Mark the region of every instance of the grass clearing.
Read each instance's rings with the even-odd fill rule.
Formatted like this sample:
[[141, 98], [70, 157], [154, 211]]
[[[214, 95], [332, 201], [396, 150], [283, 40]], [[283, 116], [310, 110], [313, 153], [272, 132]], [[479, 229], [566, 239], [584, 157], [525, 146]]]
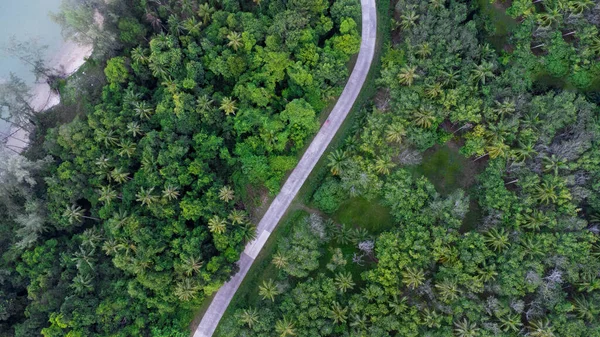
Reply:
[[390, 208], [383, 206], [376, 200], [368, 200], [364, 198], [352, 198], [341, 204], [338, 210], [334, 213], [332, 217], [334, 221], [351, 227], [358, 226], [367, 230], [372, 234], [378, 234], [393, 227], [394, 221], [390, 213]]

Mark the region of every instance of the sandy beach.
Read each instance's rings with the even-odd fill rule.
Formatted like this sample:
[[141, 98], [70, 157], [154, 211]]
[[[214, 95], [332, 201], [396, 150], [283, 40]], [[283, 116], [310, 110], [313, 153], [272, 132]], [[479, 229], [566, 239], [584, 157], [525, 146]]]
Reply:
[[[92, 52], [92, 46], [83, 46], [71, 41], [65, 41], [61, 46], [56, 54], [48, 60], [48, 65], [50, 66], [63, 76], [68, 77], [79, 69], [85, 62]], [[50, 86], [46, 83], [36, 83], [32, 88], [32, 98], [30, 102], [31, 106], [38, 112], [42, 112], [59, 104], [60, 100], [59, 95], [51, 90]], [[21, 152], [27, 145], [29, 135], [26, 131], [13, 126], [10, 129], [10, 136], [6, 142], [7, 147], [17, 152]]]

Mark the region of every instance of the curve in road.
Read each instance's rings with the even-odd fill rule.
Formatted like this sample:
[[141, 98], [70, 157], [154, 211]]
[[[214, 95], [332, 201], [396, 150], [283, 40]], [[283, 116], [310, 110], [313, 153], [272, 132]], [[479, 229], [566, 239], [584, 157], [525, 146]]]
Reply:
[[208, 337], [212, 336], [217, 327], [219, 322], [233, 297], [258, 254], [294, 199], [299, 190], [322, 155], [352, 108], [364, 84], [373, 60], [376, 41], [377, 17], [375, 0], [361, 0], [362, 23], [361, 44], [357, 60], [349, 79], [342, 93], [328, 118], [322, 126], [297, 165], [257, 226], [257, 238], [253, 241], [248, 243], [238, 262], [239, 270], [232, 278], [219, 289], [202, 319], [195, 332], [193, 337]]

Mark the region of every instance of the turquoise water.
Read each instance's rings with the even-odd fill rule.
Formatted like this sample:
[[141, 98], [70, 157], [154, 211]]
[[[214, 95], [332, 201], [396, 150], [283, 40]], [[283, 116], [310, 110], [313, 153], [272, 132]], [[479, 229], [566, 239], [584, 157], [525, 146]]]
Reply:
[[[48, 13], [58, 11], [61, 0], [0, 0], [0, 45], [5, 45], [12, 35], [21, 40], [26, 40], [30, 38], [35, 38], [39, 39], [41, 45], [48, 45], [49, 47], [46, 52], [48, 58], [56, 53], [62, 42], [60, 26], [55, 23], [49, 18]], [[10, 72], [14, 73], [25, 80], [30, 84], [33, 84], [35, 79], [29, 68], [16, 59], [11, 58], [0, 51], [0, 81], [7, 78]], [[6, 126], [0, 120], [0, 129], [6, 130]]]

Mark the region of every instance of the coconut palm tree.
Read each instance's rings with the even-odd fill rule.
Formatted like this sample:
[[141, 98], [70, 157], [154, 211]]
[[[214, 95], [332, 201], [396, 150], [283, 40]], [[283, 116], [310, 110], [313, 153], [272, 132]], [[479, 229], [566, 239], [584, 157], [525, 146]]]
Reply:
[[386, 141], [390, 143], [402, 144], [402, 138], [406, 135], [406, 131], [403, 125], [399, 122], [394, 122], [396, 123], [391, 123], [386, 129], [385, 133]]
[[234, 199], [234, 192], [232, 188], [226, 185], [227, 186], [223, 186], [219, 191], [219, 197], [222, 201], [227, 202], [228, 202]]
[[475, 323], [473, 323], [469, 322], [465, 317], [463, 320], [455, 322], [454, 323], [455, 328], [454, 329], [455, 335], [458, 337], [475, 337], [479, 335], [479, 327], [478, 329]]
[[401, 22], [400, 24], [403, 29], [408, 29], [412, 28], [417, 25], [416, 24], [417, 21], [420, 16], [413, 10], [408, 10], [399, 18], [401, 18]]
[[556, 192], [557, 186], [552, 182], [543, 181], [538, 187], [537, 185], [536, 189], [535, 196], [541, 204], [542, 203], [547, 204], [556, 202], [558, 196]]
[[511, 157], [516, 161], [519, 162], [523, 162], [533, 157], [533, 155], [537, 153], [534, 148], [534, 144], [531, 142], [526, 143], [528, 144], [519, 143], [519, 148], [513, 149], [511, 153]]
[[431, 55], [431, 53], [432, 51], [430, 46], [429, 43], [425, 42], [420, 45], [419, 46], [416, 52], [416, 53], [420, 58], [424, 59]]
[[471, 79], [476, 82], [485, 85], [487, 79], [495, 76], [493, 73], [493, 64], [488, 62], [482, 62], [482, 64], [476, 65], [474, 69], [472, 70], [472, 74]]
[[408, 267], [406, 270], [401, 273], [402, 277], [402, 282], [410, 288], [414, 289], [420, 286], [424, 282], [425, 278], [425, 272], [421, 269], [412, 267]]
[[332, 174], [334, 175], [338, 175], [343, 171], [346, 166], [346, 163], [347, 153], [338, 149], [338, 150], [331, 152], [328, 156], [328, 165]]
[[147, 54], [148, 50], [140, 46], [137, 47], [131, 50], [131, 59], [136, 63], [145, 65], [149, 62], [149, 58]]
[[388, 301], [388, 305], [393, 311], [395, 315], [399, 315], [405, 312], [408, 308], [406, 303], [407, 301], [406, 297], [400, 297], [399, 298], [397, 294], [394, 294], [391, 301]]
[[280, 337], [295, 336], [296, 334], [294, 329], [294, 325], [290, 320], [289, 322], [285, 316], [282, 320], [278, 320], [275, 325], [275, 330], [279, 335]]
[[93, 217], [85, 216], [85, 210], [81, 207], [77, 205], [73, 204], [72, 205], [66, 208], [63, 214], [63, 217], [67, 218], [69, 224], [78, 224], [82, 222], [82, 219], [89, 219], [99, 221], [100, 219]]
[[110, 147], [116, 145], [117, 143], [118, 138], [116, 136], [114, 131], [112, 130], [101, 129], [97, 129], [95, 130], [96, 138], [97, 140], [103, 143], [106, 147]]
[[123, 183], [129, 179], [128, 175], [130, 174], [126, 172], [121, 168], [115, 168], [110, 172], [110, 176], [115, 182], [123, 184], [121, 183]]
[[431, 0], [429, 1], [429, 5], [432, 9], [436, 10], [441, 8], [445, 6], [445, 0]]
[[204, 263], [199, 256], [187, 256], [189, 257], [182, 258], [182, 268], [185, 274], [185, 275], [190, 276], [194, 273], [198, 273], [200, 270]]
[[196, 36], [200, 35], [201, 29], [201, 28], [203, 24], [202, 22], [198, 22], [194, 17], [191, 17], [182, 22], [182, 28], [187, 31], [189, 35]]
[[259, 317], [256, 308], [251, 308], [253, 309], [244, 309], [240, 314], [239, 318], [241, 322], [245, 324], [250, 328], [252, 329], [252, 328], [258, 321]]
[[419, 78], [420, 77], [417, 73], [417, 67], [415, 66], [409, 66], [407, 65], [402, 68], [401, 69], [398, 75], [398, 79], [400, 83], [407, 86], [411, 86], [413, 84], [414, 80]]
[[211, 111], [213, 108], [212, 104], [215, 102], [206, 94], [202, 96], [200, 96], [197, 100], [197, 109], [200, 113], [200, 111], [205, 112]]
[[454, 86], [458, 81], [460, 77], [460, 73], [456, 70], [452, 70], [446, 71], [441, 71], [440, 73], [442, 76], [442, 81], [441, 83], [445, 86]]
[[502, 102], [496, 100], [495, 102], [496, 106], [493, 110], [501, 117], [499, 118], [504, 118], [505, 115], [509, 115], [513, 114], [516, 110], [515, 104], [514, 101], [510, 100], [506, 100]]
[[390, 169], [394, 167], [394, 164], [389, 156], [381, 156], [376, 159], [374, 167], [377, 173], [385, 175], [387, 175], [390, 173]]
[[571, 13], [577, 16], [581, 15], [586, 10], [595, 6], [597, 4], [592, 0], [577, 0], [573, 1], [569, 1], [568, 6]]
[[559, 171], [562, 169], [566, 169], [567, 167], [567, 163], [566, 161], [559, 158], [554, 154], [553, 153], [550, 157], [546, 156], [545, 155], [542, 159], [544, 164], [543, 169], [544, 167], [544, 172], [553, 172], [555, 176], [558, 176]]
[[119, 153], [120, 156], [127, 156], [129, 159], [134, 154], [136, 149], [136, 145], [132, 142], [129, 140], [122, 140], [118, 145], [120, 149], [118, 153]]
[[140, 102], [137, 102], [133, 103], [134, 111], [136, 115], [137, 116], [141, 119], [149, 119], [150, 117], [154, 112], [154, 110], [150, 107], [148, 103], [144, 101]]
[[509, 247], [510, 245], [508, 234], [504, 230], [503, 228], [499, 229], [493, 228], [487, 232], [484, 237], [484, 241], [491, 249], [495, 251], [500, 252]]
[[79, 273], [73, 278], [71, 286], [70, 287], [74, 289], [74, 292], [78, 295], [82, 295], [89, 292], [93, 291], [93, 286], [92, 282], [93, 280], [93, 276], [86, 274], [84, 275], [80, 273]]
[[243, 44], [242, 37], [240, 33], [233, 31], [227, 35], [227, 36], [228, 41], [229, 39], [228, 46], [232, 47], [236, 52]]
[[423, 323], [428, 327], [431, 328], [437, 328], [441, 327], [441, 325], [442, 317], [434, 310], [432, 310], [428, 308], [424, 308], [421, 315]]
[[508, 314], [501, 315], [497, 318], [500, 322], [500, 327], [503, 331], [507, 332], [511, 331], [516, 333], [516, 332], [520, 331], [520, 327], [522, 326], [521, 319], [521, 315], [519, 314], [514, 314], [506, 313]]
[[247, 221], [247, 216], [245, 212], [241, 210], [233, 209], [228, 216], [229, 221], [233, 224], [231, 225], [237, 225], [242, 224]]
[[588, 301], [585, 297], [581, 296], [575, 298], [573, 304], [578, 317], [586, 321], [591, 322], [595, 321], [600, 313], [600, 308], [596, 306], [596, 304], [592, 301]]
[[102, 248], [107, 256], [112, 256], [116, 254], [119, 250], [119, 245], [117, 241], [113, 238], [109, 238], [104, 241]]
[[535, 337], [555, 337], [553, 330], [548, 319], [541, 319], [530, 322], [528, 329], [529, 331], [528, 336]]
[[366, 316], [362, 315], [354, 314], [351, 318], [350, 326], [356, 329], [363, 331], [367, 329], [367, 323], [368, 321]]
[[248, 222], [241, 226], [242, 236], [242, 237], [245, 242], [249, 242], [255, 239], [257, 235], [256, 230], [256, 226], [252, 223]]
[[505, 157], [510, 149], [510, 147], [502, 142], [495, 142], [485, 148], [490, 158], [494, 159], [499, 157], [501, 158]]
[[198, 16], [202, 19], [204, 24], [207, 24], [211, 17], [212, 13], [214, 13], [215, 9], [211, 7], [208, 3], [205, 3], [200, 5], [197, 12]]
[[186, 302], [191, 300], [196, 297], [197, 293], [200, 289], [191, 278], [186, 278], [176, 284], [173, 294], [180, 300]]
[[275, 296], [279, 295], [279, 291], [277, 287], [274, 283], [272, 279], [269, 279], [269, 281], [263, 281], [262, 285], [260, 286], [259, 287], [259, 294], [262, 298], [264, 300], [268, 299], [274, 302]]
[[425, 90], [425, 94], [427, 98], [434, 99], [441, 95], [443, 92], [442, 87], [442, 83], [438, 82], [437, 82], [430, 84], [426, 85]]
[[278, 269], [282, 269], [286, 267], [288, 264], [288, 258], [283, 253], [279, 252], [277, 252], [274, 256], [272, 260], [272, 262]]
[[110, 186], [102, 186], [100, 190], [99, 191], [100, 196], [98, 200], [105, 203], [106, 205], [110, 205], [111, 202], [118, 197], [118, 195], [116, 191]]
[[211, 233], [222, 234], [224, 234], [227, 228], [227, 225], [226, 220], [221, 218], [217, 215], [214, 215], [208, 222], [208, 227]]
[[173, 200], [177, 199], [179, 197], [179, 193], [178, 188], [172, 185], [167, 185], [164, 189], [162, 193], [162, 197], [165, 199], [170, 201]]
[[443, 279], [442, 281], [435, 284], [435, 287], [442, 301], [448, 303], [458, 299], [458, 288], [457, 284], [454, 280], [450, 279]]
[[558, 6], [556, 6], [552, 8], [546, 8], [546, 11], [542, 13], [538, 13], [536, 16], [537, 23], [542, 27], [547, 28], [559, 22], [562, 17], [562, 14]]
[[538, 241], [536, 240], [531, 236], [527, 236], [523, 238], [522, 237], [520, 244], [521, 247], [525, 256], [528, 256], [532, 259], [540, 258], [544, 256], [544, 252], [542, 250]]
[[353, 281], [352, 274], [348, 272], [349, 273], [343, 273], [341, 272], [336, 275], [335, 280], [335, 284], [338, 289], [341, 293], [345, 293], [346, 291], [351, 289], [353, 288], [355, 284]]
[[236, 105], [236, 101], [234, 100], [230, 97], [224, 97], [221, 102], [220, 109], [220, 110], [224, 111], [226, 115], [234, 114], [237, 109]]
[[95, 165], [102, 170], [103, 170], [107, 169], [110, 165], [110, 159], [103, 154], [95, 161]]
[[436, 119], [432, 111], [427, 109], [419, 108], [418, 110], [414, 111], [413, 116], [413, 122], [418, 126], [425, 129], [433, 127], [432, 126]]
[[341, 306], [337, 301], [334, 301], [330, 310], [330, 316], [336, 324], [342, 324], [346, 322], [347, 320], [347, 316], [348, 308], [346, 307]]
[[95, 248], [93, 247], [89, 248], [84, 248], [83, 246], [79, 246], [79, 250], [73, 254], [73, 256], [71, 259], [72, 262], [75, 262], [75, 265], [78, 270], [87, 270], [87, 271], [95, 269], [94, 265], [95, 259], [94, 260]]
[[147, 189], [143, 187], [142, 187], [138, 193], [136, 195], [136, 201], [143, 203], [141, 204], [143, 205], [150, 206], [158, 201], [158, 197], [152, 194], [153, 190], [154, 192], [154, 187]]
[[138, 137], [137, 136], [142, 134], [140, 124], [136, 121], [131, 121], [133, 122], [129, 122], [126, 127], [127, 131], [126, 132], [134, 137]]

